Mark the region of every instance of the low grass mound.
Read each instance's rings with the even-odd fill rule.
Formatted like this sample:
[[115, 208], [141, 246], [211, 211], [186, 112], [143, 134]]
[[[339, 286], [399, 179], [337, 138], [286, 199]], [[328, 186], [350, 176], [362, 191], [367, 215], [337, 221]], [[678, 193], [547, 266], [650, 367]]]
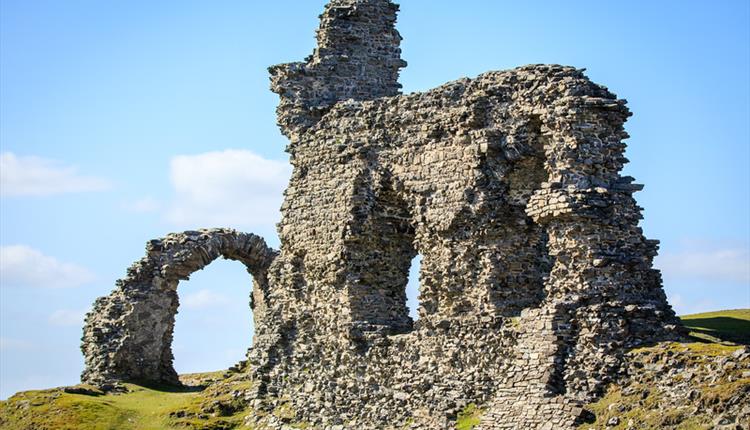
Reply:
[[186, 407], [191, 399], [199, 394], [195, 392], [167, 392], [143, 387], [132, 384], [125, 384], [128, 393], [113, 395], [93, 395], [68, 393], [61, 389], [22, 392], [11, 397], [0, 406], [0, 429], [23, 429], [34, 430], [39, 429], [62, 430], [147, 429], [151, 430], [175, 428], [170, 425], [168, 417], [170, 411]]
[[[190, 385], [183, 387], [147, 386], [132, 384], [123, 384], [125, 392], [104, 395], [92, 387], [79, 386], [18, 393], [7, 400], [0, 402], [0, 429], [15, 430], [179, 430], [192, 429], [215, 430], [236, 428], [240, 424], [246, 412], [240, 408], [233, 409], [229, 406], [221, 409], [219, 405], [232, 405], [231, 395], [215, 391], [219, 385], [228, 390], [240, 389], [239, 383], [233, 383], [232, 378], [223, 379], [224, 372], [185, 375], [182, 380]], [[216, 404], [215, 413], [206, 413], [203, 408], [207, 402]], [[222, 380], [221, 384], [214, 383]]]

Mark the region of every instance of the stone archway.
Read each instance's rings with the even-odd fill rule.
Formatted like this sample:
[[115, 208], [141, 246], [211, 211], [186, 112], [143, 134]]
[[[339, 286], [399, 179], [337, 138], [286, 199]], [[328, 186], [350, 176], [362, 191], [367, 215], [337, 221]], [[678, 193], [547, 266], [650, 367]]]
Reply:
[[262, 318], [268, 286], [266, 273], [277, 252], [268, 247], [262, 237], [227, 229], [211, 229], [171, 234], [161, 239], [152, 240], [146, 245], [147, 254], [128, 269], [126, 276], [116, 282], [117, 288], [108, 296], [97, 299], [92, 310], [86, 317], [82, 347], [86, 367], [82, 376], [82, 381], [102, 385], [121, 380], [137, 380], [175, 384], [179, 384], [178, 376], [173, 367], [172, 343], [175, 317], [179, 303], [177, 288], [179, 281], [188, 279], [191, 274], [203, 268], [219, 257], [238, 261], [245, 265], [254, 281], [251, 303], [256, 321]]

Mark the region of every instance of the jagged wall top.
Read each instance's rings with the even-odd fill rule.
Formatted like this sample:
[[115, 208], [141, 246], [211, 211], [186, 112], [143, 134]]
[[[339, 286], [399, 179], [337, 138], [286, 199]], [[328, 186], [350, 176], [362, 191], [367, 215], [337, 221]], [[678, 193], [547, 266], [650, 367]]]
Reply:
[[400, 42], [402, 38], [395, 27], [398, 6], [389, 0], [333, 0], [325, 7], [317, 34], [318, 45], [313, 54], [303, 62], [288, 63], [271, 67], [271, 89], [282, 97], [277, 111], [279, 124], [284, 134], [291, 138], [315, 123], [336, 102], [349, 99], [360, 100], [370, 100], [385, 96], [399, 95], [401, 86], [398, 82], [399, 70], [407, 65], [401, 58]]

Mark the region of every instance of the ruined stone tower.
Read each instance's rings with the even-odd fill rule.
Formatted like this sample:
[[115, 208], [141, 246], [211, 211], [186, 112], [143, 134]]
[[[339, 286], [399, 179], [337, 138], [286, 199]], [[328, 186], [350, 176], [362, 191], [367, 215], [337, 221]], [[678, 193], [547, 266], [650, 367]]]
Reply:
[[[85, 381], [100, 383], [137, 377], [174, 382], [169, 346], [176, 307], [176, 282], [221, 254], [242, 260], [254, 276], [255, 338], [249, 357], [254, 389], [245, 394], [254, 407], [271, 411], [283, 403], [314, 428], [381, 429], [450, 429], [458, 411], [471, 402], [486, 409], [481, 429], [570, 428], [582, 419], [580, 405], [596, 397], [618, 371], [626, 348], [678, 336], [681, 329], [662, 291], [660, 273], [651, 267], [658, 243], [645, 239], [638, 225], [641, 215], [632, 195], [642, 187], [619, 175], [624, 163], [623, 125], [630, 114], [622, 100], [587, 78], [580, 69], [555, 65], [534, 65], [452, 82], [425, 93], [399, 95], [400, 37], [395, 28], [397, 6], [387, 0], [332, 0], [321, 16], [317, 50], [303, 62], [271, 67], [272, 90], [280, 95], [278, 119], [294, 169], [282, 208], [279, 252], [268, 249], [259, 238], [225, 230], [190, 232], [152, 243], [146, 259], [136, 264], [110, 297], [98, 300], [84, 328]], [[405, 292], [410, 261], [421, 253], [419, 321], [409, 318]], [[259, 413], [255, 424], [279, 429], [284, 423]], [[157, 319], [159, 342], [132, 341], [149, 338]], [[171, 266], [182, 267], [177, 275], [169, 275]]]
[[398, 95], [401, 86], [398, 82], [399, 69], [407, 65], [400, 57], [401, 53], [400, 46], [401, 37], [395, 27], [398, 6], [388, 1], [373, 1], [333, 0], [326, 6], [317, 35], [318, 45], [313, 54], [303, 63], [299, 62], [280, 65], [270, 68], [273, 91], [283, 95], [278, 110], [280, 130], [288, 137], [314, 124], [337, 102], [351, 99], [360, 101]]

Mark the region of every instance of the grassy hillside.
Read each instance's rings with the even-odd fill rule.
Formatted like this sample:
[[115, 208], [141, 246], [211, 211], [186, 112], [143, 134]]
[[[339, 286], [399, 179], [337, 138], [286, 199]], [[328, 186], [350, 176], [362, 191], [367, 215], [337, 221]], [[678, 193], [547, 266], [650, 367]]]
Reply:
[[[89, 392], [85, 394], [70, 393], [61, 388], [19, 393], [0, 403], [0, 429], [15, 430], [181, 430], [189, 429], [220, 430], [238, 427], [249, 411], [243, 409], [230, 393], [247, 387], [251, 384], [240, 375], [227, 375], [223, 372], [184, 375], [182, 379], [187, 386], [181, 389], [170, 387], [149, 387], [125, 383], [126, 393], [104, 395], [91, 387], [77, 386], [72, 388]], [[208, 414], [203, 411], [212, 408], [206, 402], [216, 405], [215, 410]]]
[[2, 422], [7, 428], [52, 429], [158, 429], [171, 428], [168, 417], [171, 411], [187, 407], [198, 394], [197, 392], [167, 392], [126, 384], [129, 393], [122, 395], [94, 395], [70, 394], [58, 389], [20, 393], [13, 397], [4, 405]]
[[684, 324], [691, 329], [691, 336], [699, 341], [718, 342], [732, 342], [746, 345], [750, 344], [750, 309], [739, 309], [689, 315], [680, 317]]
[[[687, 344], [669, 343], [632, 351], [628, 359], [644, 370], [638, 379], [623, 385], [613, 385], [603, 399], [588, 407], [597, 417], [596, 421], [581, 428], [609, 429], [646, 428], [703, 429], [714, 428], [714, 415], [722, 413], [717, 407], [740, 399], [744, 400], [750, 386], [749, 372], [740, 365], [727, 369], [741, 344], [750, 345], [750, 309], [689, 315], [682, 318], [696, 342]], [[105, 395], [90, 389], [88, 394], [67, 393], [63, 388], [18, 393], [6, 401], [0, 401], [0, 429], [7, 430], [220, 430], [239, 428], [245, 416], [253, 413], [236, 394], [253, 385], [242, 373], [215, 372], [182, 376], [187, 388], [149, 387], [126, 383], [127, 393]], [[459, 418], [457, 429], [470, 430], [477, 425], [482, 409], [472, 404]], [[298, 424], [295, 428], [307, 428]]]
[[606, 396], [586, 408], [597, 416], [595, 421], [581, 426], [582, 430], [672, 429], [681, 430], [737, 429], [742, 420], [750, 420], [747, 409], [742, 417], [738, 417], [737, 412], [750, 403], [750, 352], [747, 348], [750, 338], [750, 309], [741, 309], [681, 316], [682, 321], [690, 330], [690, 335], [694, 343], [664, 343], [652, 347], [636, 349], [627, 354], [632, 377], [626, 381], [610, 386]]

